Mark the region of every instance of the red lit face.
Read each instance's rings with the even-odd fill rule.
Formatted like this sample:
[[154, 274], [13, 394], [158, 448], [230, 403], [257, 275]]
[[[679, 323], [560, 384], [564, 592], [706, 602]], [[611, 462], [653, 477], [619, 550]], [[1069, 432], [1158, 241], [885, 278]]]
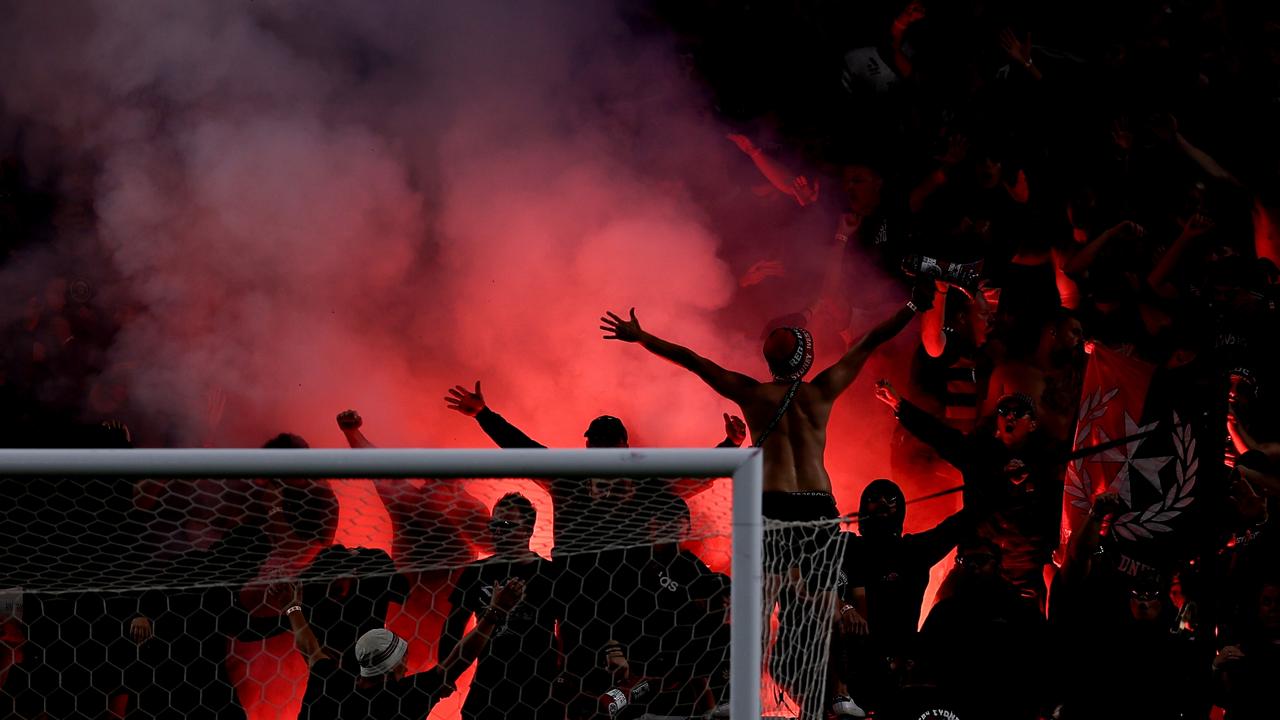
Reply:
[[1000, 573], [1000, 565], [999, 558], [990, 550], [983, 548], [976, 548], [958, 555], [956, 561], [958, 565], [967, 575], [981, 577], [997, 577]]
[[865, 217], [872, 214], [878, 209], [881, 199], [881, 190], [883, 182], [878, 173], [866, 166], [856, 165], [845, 168], [843, 175], [843, 188], [848, 199], [850, 210], [857, 214]]
[[1007, 447], [1017, 447], [1026, 442], [1037, 427], [1037, 423], [1034, 417], [1021, 408], [1001, 406], [997, 408], [995, 436]]

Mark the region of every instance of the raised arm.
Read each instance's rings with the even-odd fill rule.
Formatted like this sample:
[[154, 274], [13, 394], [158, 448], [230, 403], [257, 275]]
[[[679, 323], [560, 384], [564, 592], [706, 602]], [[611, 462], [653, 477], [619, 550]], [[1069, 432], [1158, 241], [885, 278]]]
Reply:
[[296, 647], [310, 668], [320, 661], [328, 658], [308, 622], [302, 608], [300, 587], [295, 581], [272, 586], [268, 591], [268, 599], [269, 603], [282, 609], [293, 633]]
[[1061, 573], [1064, 588], [1073, 588], [1091, 574], [1093, 559], [1101, 543], [1104, 523], [1109, 517], [1113, 518], [1126, 510], [1125, 504], [1117, 493], [1102, 493], [1094, 498], [1092, 508], [1085, 522], [1070, 538]]
[[913, 290], [912, 299], [901, 309], [871, 330], [850, 348], [841, 359], [815, 377], [812, 384], [828, 401], [833, 401], [851, 385], [867, 360], [878, 347], [894, 337], [905, 328], [916, 314], [931, 307], [933, 300], [933, 285], [932, 280], [918, 283]]
[[743, 374], [727, 370], [713, 362], [700, 356], [691, 350], [659, 338], [642, 329], [632, 307], [629, 320], [624, 320], [610, 311], [602, 317], [600, 329], [608, 333], [603, 339], [639, 344], [651, 353], [668, 360], [694, 373], [721, 396], [740, 404], [751, 389], [757, 386], [759, 382]]
[[375, 448], [376, 446], [365, 437], [361, 430], [363, 420], [357, 411], [349, 409], [338, 414], [336, 421], [340, 430], [343, 434], [352, 449], [362, 449]]
[[923, 210], [928, 199], [947, 184], [950, 174], [954, 169], [956, 165], [963, 161], [968, 151], [968, 139], [960, 134], [953, 134], [948, 140], [948, 147], [946, 152], [934, 158], [938, 164], [933, 171], [919, 182], [911, 191], [908, 197], [909, 210], [913, 213], [919, 213]]
[[481, 428], [497, 446], [507, 449], [518, 448], [545, 448], [546, 446], [534, 440], [499, 415], [488, 408], [482, 392], [481, 383], [477, 379], [473, 392], [460, 385], [448, 390], [449, 396], [444, 399], [449, 408], [469, 417], [476, 419]]
[[1124, 221], [1100, 234], [1077, 252], [1071, 259], [1064, 263], [1062, 270], [1066, 275], [1075, 275], [1088, 269], [1105, 246], [1115, 239], [1123, 235], [1135, 238], [1142, 238], [1146, 231], [1139, 225], [1131, 221]]
[[1032, 57], [1033, 46], [1030, 32], [1026, 33], [1025, 37], [1020, 37], [1012, 28], [1007, 28], [1001, 32], [1000, 44], [1005, 53], [1017, 64], [1024, 68], [1028, 76], [1035, 81], [1043, 80], [1043, 76], [1039, 68], [1035, 66]]
[[1174, 130], [1173, 142], [1176, 148], [1199, 167], [1213, 179], [1239, 187], [1243, 184], [1231, 172], [1227, 170], [1213, 157], [1188, 141], [1177, 129], [1176, 119], [1171, 123]]
[[466, 634], [439, 664], [445, 675], [448, 683], [452, 684], [476, 659], [483, 650], [494, 630], [503, 625], [511, 610], [524, 598], [524, 582], [519, 579], [509, 579], [493, 593], [491, 604], [478, 618], [475, 626], [472, 631]]
[[935, 291], [933, 305], [921, 315], [921, 336], [922, 344], [927, 354], [933, 358], [941, 357], [944, 353], [946, 348], [947, 336], [944, 330], [945, 326], [946, 306], [949, 285], [940, 281], [935, 281]]
[[876, 386], [876, 397], [890, 406], [903, 427], [932, 448], [945, 460], [964, 473], [972, 463], [972, 442], [964, 433], [903, 399], [887, 380], [879, 380]]
[[467, 609], [462, 601], [463, 588], [462, 584], [466, 576], [465, 570], [455, 581], [455, 588], [451, 596], [451, 608], [442, 626], [437, 646], [437, 661], [442, 664], [448, 659], [460, 642], [465, 633], [467, 624], [473, 615], [472, 611]]
[[1169, 280], [1195, 241], [1213, 228], [1214, 224], [1212, 219], [1196, 214], [1182, 224], [1182, 232], [1170, 248], [1162, 255], [1157, 264], [1148, 277], [1148, 284], [1158, 295], [1167, 298], [1177, 295], [1177, 289]]
[[963, 508], [946, 518], [933, 528], [910, 536], [914, 548], [920, 558], [931, 566], [941, 562], [972, 528], [974, 517], [969, 510]]
[[748, 138], [741, 134], [730, 134], [725, 136], [748, 156], [761, 174], [766, 178], [773, 187], [783, 194], [791, 196], [802, 207], [816, 202], [819, 194], [819, 184], [816, 180], [811, 184], [805, 176], [796, 174], [766, 154]]

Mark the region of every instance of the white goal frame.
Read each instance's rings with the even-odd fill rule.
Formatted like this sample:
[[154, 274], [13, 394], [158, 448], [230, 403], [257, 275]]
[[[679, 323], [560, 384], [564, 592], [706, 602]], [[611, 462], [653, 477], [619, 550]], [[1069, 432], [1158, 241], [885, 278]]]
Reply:
[[563, 477], [732, 477], [731, 644], [730, 714], [739, 719], [761, 717], [761, 690], [763, 619], [763, 585], [762, 452], [758, 449], [626, 449], [529, 449], [495, 450], [397, 449], [332, 450], [251, 449], [0, 450], [0, 477], [250, 478], [255, 477], [358, 478], [540, 478]]

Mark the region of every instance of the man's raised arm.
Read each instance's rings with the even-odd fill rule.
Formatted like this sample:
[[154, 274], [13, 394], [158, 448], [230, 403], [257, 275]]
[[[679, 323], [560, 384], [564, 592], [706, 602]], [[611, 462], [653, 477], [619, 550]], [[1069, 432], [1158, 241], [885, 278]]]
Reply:
[[638, 343], [651, 353], [668, 360], [694, 373], [720, 395], [732, 401], [741, 403], [748, 391], [760, 383], [746, 375], [728, 370], [686, 348], [656, 337], [642, 329], [632, 307], [629, 320], [625, 320], [611, 312], [602, 317], [600, 329], [608, 333], [603, 339]]
[[336, 418], [336, 422], [351, 448], [356, 449], [369, 449], [377, 447], [366, 438], [361, 430], [363, 422], [357, 411], [349, 409], [338, 414]]
[[449, 396], [444, 398], [448, 407], [464, 415], [476, 419], [481, 428], [497, 446], [505, 449], [520, 448], [543, 448], [547, 447], [531, 438], [502, 417], [488, 408], [482, 392], [480, 381], [476, 381], [474, 391], [467, 390], [464, 386], [458, 385], [448, 391]]
[[828, 401], [833, 401], [851, 385], [869, 357], [878, 347], [894, 337], [905, 328], [916, 314], [932, 308], [934, 285], [931, 280], [917, 283], [913, 290], [911, 300], [902, 308], [871, 330], [849, 349], [841, 359], [815, 377], [812, 383]]

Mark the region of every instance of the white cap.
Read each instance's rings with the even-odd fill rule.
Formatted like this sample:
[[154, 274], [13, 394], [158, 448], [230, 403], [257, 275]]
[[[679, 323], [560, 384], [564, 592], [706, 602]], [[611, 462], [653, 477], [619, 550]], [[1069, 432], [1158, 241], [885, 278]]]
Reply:
[[355, 648], [355, 653], [362, 677], [376, 677], [391, 672], [405, 656], [408, 646], [404, 639], [387, 629], [375, 629], [367, 632], [358, 639]]

